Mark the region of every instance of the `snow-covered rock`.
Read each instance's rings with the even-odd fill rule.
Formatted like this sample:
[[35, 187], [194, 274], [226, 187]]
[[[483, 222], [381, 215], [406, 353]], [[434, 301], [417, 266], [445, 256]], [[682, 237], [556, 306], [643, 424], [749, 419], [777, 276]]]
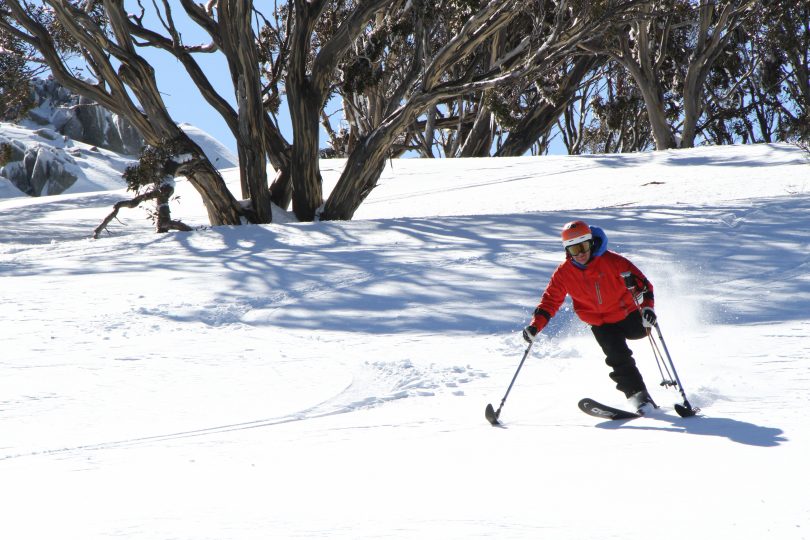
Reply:
[[64, 149], [42, 144], [31, 146], [26, 146], [0, 135], [0, 147], [9, 147], [11, 159], [7, 164], [0, 168], [0, 177], [8, 181], [16, 187], [19, 191], [28, 195], [37, 196], [62, 193], [71, 187], [79, 177], [75, 161]]
[[28, 114], [26, 118], [37, 125], [52, 126], [55, 131], [72, 139], [103, 148], [122, 154], [137, 155], [143, 145], [143, 139], [130, 122], [89, 99], [71, 93], [52, 78], [34, 80], [33, 87], [36, 105]]
[[[0, 198], [51, 195], [123, 188], [125, 184], [121, 176], [127, 166], [135, 162], [143, 144], [141, 138], [128, 122], [93, 103], [74, 95], [51, 79], [36, 81], [34, 85], [37, 106], [19, 123], [0, 122]], [[200, 146], [213, 165], [221, 170], [238, 166], [238, 159], [223, 145], [195, 126], [183, 123], [179, 126]]]
[[[72, 93], [52, 79], [36, 79], [32, 85], [35, 106], [19, 124], [0, 123], [0, 184], [6, 186], [0, 191], [3, 197], [15, 197], [23, 194], [34, 196], [61, 194], [75, 185], [79, 179], [85, 180], [87, 176], [74, 156], [96, 152], [103, 160], [116, 162], [112, 172], [112, 179], [119, 187], [125, 185], [119, 176], [127, 162], [131, 163], [143, 144], [142, 138], [129, 122], [95, 103]], [[81, 182], [81, 189], [109, 187], [109, 177], [102, 182]], [[118, 159], [111, 154], [123, 156]]]
[[179, 126], [202, 150], [216, 169], [226, 169], [238, 166], [238, 158], [220, 142], [215, 139], [209, 134], [197, 127], [191, 124], [182, 122]]

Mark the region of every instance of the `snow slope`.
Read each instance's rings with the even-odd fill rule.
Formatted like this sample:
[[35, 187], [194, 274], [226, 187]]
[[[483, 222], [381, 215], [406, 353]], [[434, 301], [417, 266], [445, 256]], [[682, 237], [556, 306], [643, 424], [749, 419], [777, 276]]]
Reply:
[[[121, 190], [0, 201], [0, 315], [4, 323], [4, 350], [0, 362], [0, 537], [19, 539], [172, 538], [195, 539], [313, 538], [810, 539], [809, 498], [810, 312], [810, 168], [803, 153], [788, 145], [757, 145], [613, 156], [394, 161], [353, 222], [208, 228], [188, 234], [153, 235], [142, 211], [125, 211], [100, 241], [88, 238], [114, 202], [127, 195]], [[519, 335], [561, 254], [557, 234], [562, 223], [580, 217], [607, 230], [611, 248], [626, 254], [654, 281], [661, 328], [692, 404], [703, 409], [701, 417], [682, 419], [671, 410], [678, 393], [663, 387], [648, 342], [633, 343], [639, 365], [662, 410], [653, 417], [626, 422], [603, 422], [578, 412], [576, 401], [586, 395], [622, 407], [590, 331], [564, 308], [542, 333], [503, 407], [504, 429], [491, 428], [482, 415], [487, 402], [498, 406], [526, 347]], [[181, 181], [173, 215], [193, 225], [205, 225], [198, 197]], [[327, 185], [336, 181], [341, 163], [324, 162]]]

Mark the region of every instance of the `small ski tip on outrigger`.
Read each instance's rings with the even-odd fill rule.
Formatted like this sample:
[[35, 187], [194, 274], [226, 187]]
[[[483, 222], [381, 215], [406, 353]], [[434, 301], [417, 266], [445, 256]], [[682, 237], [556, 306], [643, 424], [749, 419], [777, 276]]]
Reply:
[[532, 340], [528, 345], [519, 364], [502, 400], [501, 400], [499, 408], [495, 410], [492, 404], [488, 404], [485, 410], [485, 416], [492, 426], [502, 426], [498, 419], [501, 411], [520, 371], [525, 361], [529, 354], [534, 342]]
[[683, 404], [678, 404], [677, 402], [674, 406], [676, 413], [681, 417], [685, 418], [693, 416], [697, 414], [700, 410], [691, 406], [686, 399]]
[[492, 426], [499, 426], [501, 425], [498, 419], [500, 412], [500, 408], [496, 411], [492, 404], [487, 404], [485, 411], [485, 416]]

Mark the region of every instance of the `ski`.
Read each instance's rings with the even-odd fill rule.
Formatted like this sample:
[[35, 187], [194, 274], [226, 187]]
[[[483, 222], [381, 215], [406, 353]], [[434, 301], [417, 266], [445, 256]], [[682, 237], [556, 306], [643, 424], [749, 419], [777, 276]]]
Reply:
[[605, 405], [589, 398], [586, 398], [579, 401], [578, 405], [581, 410], [587, 414], [592, 416], [609, 420], [626, 420], [639, 418], [643, 415]]

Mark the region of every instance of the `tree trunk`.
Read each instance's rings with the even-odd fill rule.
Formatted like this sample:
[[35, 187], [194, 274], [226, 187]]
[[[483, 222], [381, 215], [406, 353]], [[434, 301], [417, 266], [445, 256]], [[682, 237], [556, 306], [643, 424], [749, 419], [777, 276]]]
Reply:
[[729, 3], [723, 6], [715, 22], [714, 14], [719, 7], [710, 2], [702, 3], [699, 8], [699, 23], [697, 43], [692, 57], [689, 62], [683, 91], [684, 107], [684, 117], [681, 141], [681, 148], [693, 147], [697, 132], [697, 124], [703, 112], [704, 104], [704, 84], [713, 65], [739, 24], [747, 7], [753, 5], [754, 1], [748, 0], [735, 7], [735, 3]]
[[376, 185], [378, 180], [384, 169], [392, 142], [419, 114], [433, 103], [423, 96], [414, 98], [390, 116], [379, 126], [357, 144], [349, 156], [345, 168], [325, 205], [321, 216], [321, 220], [349, 220]]
[[423, 157], [434, 158], [433, 147], [435, 139], [435, 129], [437, 112], [437, 107], [434, 105], [429, 108], [426, 115], [426, 120], [423, 132], [423, 144], [424, 152]]
[[220, 225], [238, 225], [242, 223], [241, 218], [243, 213], [238, 203], [228, 189], [223, 179], [217, 170], [206, 160], [201, 160], [193, 171], [185, 174], [192, 185], [201, 195], [209, 217], [210, 224], [215, 226]]
[[590, 71], [606, 62], [607, 57], [598, 55], [578, 57], [570, 70], [561, 82], [556, 98], [556, 103], [552, 104], [545, 101], [538, 103], [525, 115], [514, 129], [510, 131], [505, 143], [496, 153], [496, 157], [513, 157], [525, 155], [540, 138], [549, 133], [567, 107], [585, 77]]
[[632, 61], [620, 60], [630, 73], [637, 85], [643, 97], [653, 135], [656, 145], [656, 150], [665, 150], [679, 147], [674, 133], [667, 119], [662, 88], [653, 74], [649, 75], [639, 66]]
[[681, 137], [681, 148], [693, 148], [697, 132], [697, 123], [703, 111], [703, 84], [708, 71], [691, 63], [684, 82], [683, 98], [684, 114], [683, 127]]
[[266, 155], [276, 171], [276, 175], [269, 188], [271, 202], [285, 210], [289, 207], [292, 197], [292, 187], [290, 173], [290, 146], [273, 123], [268, 114], [264, 114], [263, 119], [265, 136], [264, 138]]
[[279, 207], [285, 210], [288, 208], [292, 200], [292, 186], [289, 165], [287, 165], [283, 168], [277, 169], [275, 177], [270, 186], [270, 197], [272, 202]]
[[300, 95], [300, 90], [306, 86], [304, 82], [288, 84], [289, 107], [293, 132], [293, 144], [291, 149], [290, 170], [292, 189], [292, 204], [293, 210], [298, 220], [307, 222], [315, 219], [317, 210], [322, 205], [322, 183], [319, 168], [319, 113], [321, 106], [321, 100], [310, 98]]
[[386, 144], [377, 144], [373, 145], [359, 144], [350, 156], [335, 188], [327, 201], [321, 216], [321, 220], [350, 220], [359, 207], [376, 185], [385, 167], [390, 141]]
[[[478, 103], [478, 111], [473, 125], [462, 144], [459, 150], [459, 157], [488, 157], [491, 153], [492, 146], [494, 138], [493, 129], [494, 125], [493, 120], [493, 116], [486, 104], [483, 94]], [[461, 136], [462, 130], [459, 130], [458, 136]]]
[[262, 96], [254, 34], [252, 30], [251, 20], [253, 0], [220, 0], [218, 4], [222, 46], [228, 59], [236, 93], [238, 109], [238, 127], [237, 142], [239, 147], [240, 169], [240, 177], [243, 188], [243, 198], [250, 199], [255, 218], [260, 223], [271, 223], [272, 215], [266, 169]]
[[314, 73], [317, 67], [313, 66], [313, 74], [308, 73], [311, 34], [322, 6], [323, 2], [309, 2], [305, 0], [294, 0], [295, 21], [290, 42], [290, 56], [288, 64], [288, 73], [285, 84], [293, 134], [293, 141], [290, 157], [290, 180], [292, 184], [292, 201], [293, 211], [299, 221], [313, 221], [322, 202], [322, 188], [319, 167], [319, 146], [320, 112], [323, 105], [325, 96], [318, 84], [323, 84], [324, 73]]

